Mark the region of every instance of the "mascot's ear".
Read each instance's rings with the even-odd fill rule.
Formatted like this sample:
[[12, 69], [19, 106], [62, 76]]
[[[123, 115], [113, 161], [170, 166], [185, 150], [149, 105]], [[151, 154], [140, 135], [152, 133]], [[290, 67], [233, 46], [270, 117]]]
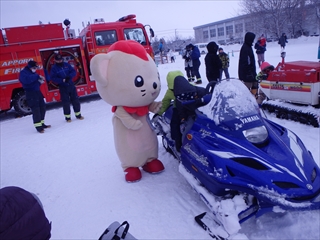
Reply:
[[111, 58], [110, 54], [106, 54], [102, 53], [100, 54], [98, 54], [93, 57], [90, 62], [90, 69], [95, 81], [96, 81], [102, 86], [106, 86], [108, 82], [107, 81], [107, 71], [109, 63], [109, 62]]

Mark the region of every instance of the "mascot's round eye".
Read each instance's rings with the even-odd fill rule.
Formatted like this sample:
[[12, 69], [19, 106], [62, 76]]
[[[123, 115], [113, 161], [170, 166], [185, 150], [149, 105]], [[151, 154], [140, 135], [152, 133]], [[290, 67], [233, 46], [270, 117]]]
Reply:
[[137, 76], [135, 79], [135, 82], [134, 83], [136, 87], [140, 87], [144, 85], [144, 81], [142, 77], [141, 76]]

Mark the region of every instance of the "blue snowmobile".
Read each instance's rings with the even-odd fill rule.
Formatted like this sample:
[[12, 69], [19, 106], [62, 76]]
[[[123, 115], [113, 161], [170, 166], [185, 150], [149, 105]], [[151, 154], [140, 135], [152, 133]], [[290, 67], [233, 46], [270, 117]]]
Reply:
[[233, 199], [237, 196], [241, 196], [247, 207], [237, 212], [238, 222], [242, 223], [252, 216], [260, 216], [269, 211], [302, 210], [320, 209], [320, 170], [311, 153], [296, 134], [280, 125], [273, 122], [263, 117], [255, 99], [244, 84], [239, 79], [226, 79], [217, 83], [213, 89], [211, 101], [205, 106], [198, 108], [195, 119], [188, 131], [184, 133], [180, 153], [176, 151], [173, 140], [170, 135], [170, 122], [172, 111], [172, 106], [154, 123], [162, 138], [162, 142], [165, 149], [180, 161], [179, 170], [200, 196], [210, 209], [215, 223], [224, 227], [226, 234], [214, 234], [201, 219], [205, 217], [205, 213], [196, 217], [197, 222], [213, 236], [219, 239], [225, 239], [240, 229], [227, 224], [222, 211], [217, 211], [222, 208], [220, 203], [226, 199]]

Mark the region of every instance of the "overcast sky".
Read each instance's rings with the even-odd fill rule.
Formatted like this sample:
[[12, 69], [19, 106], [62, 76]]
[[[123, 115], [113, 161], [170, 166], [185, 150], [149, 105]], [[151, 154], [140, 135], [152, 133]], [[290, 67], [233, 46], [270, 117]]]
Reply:
[[113, 1], [106, 0], [94, 1], [69, 0], [64, 1], [54, 0], [44, 0], [40, 1], [28, 0], [16, 1], [18, 0], [0, 0], [0, 17], [1, 15], [0, 23], [2, 28], [30, 25], [36, 25], [41, 21], [44, 23], [62, 23], [64, 19], [68, 18], [71, 22], [71, 26], [78, 34], [78, 29], [82, 30], [82, 22], [91, 22], [96, 18], [104, 18], [105, 21], [116, 21], [121, 17], [130, 14], [136, 14], [138, 22], [151, 25], [157, 37], [161, 37], [165, 36], [169, 39], [176, 34], [182, 37], [193, 36], [193, 27], [237, 16], [240, 13], [239, 0], [222, 0], [200, 1], [146, 1], [148, 0], [136, 1], [132, 0], [128, 1], [121, 1], [123, 0]]

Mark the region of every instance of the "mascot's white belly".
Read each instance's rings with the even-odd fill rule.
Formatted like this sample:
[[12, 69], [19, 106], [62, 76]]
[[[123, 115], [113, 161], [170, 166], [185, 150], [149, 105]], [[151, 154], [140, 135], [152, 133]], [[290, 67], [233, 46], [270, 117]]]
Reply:
[[148, 115], [140, 116], [135, 114], [131, 114], [132, 117], [136, 119], [141, 121], [143, 125], [140, 129], [136, 130], [129, 129], [123, 125], [122, 121], [118, 117], [114, 116], [113, 117], [114, 137], [115, 147], [120, 160], [122, 168], [125, 169], [129, 167], [141, 167], [146, 163], [154, 159], [158, 159], [158, 141], [156, 133], [152, 130], [147, 121]]

